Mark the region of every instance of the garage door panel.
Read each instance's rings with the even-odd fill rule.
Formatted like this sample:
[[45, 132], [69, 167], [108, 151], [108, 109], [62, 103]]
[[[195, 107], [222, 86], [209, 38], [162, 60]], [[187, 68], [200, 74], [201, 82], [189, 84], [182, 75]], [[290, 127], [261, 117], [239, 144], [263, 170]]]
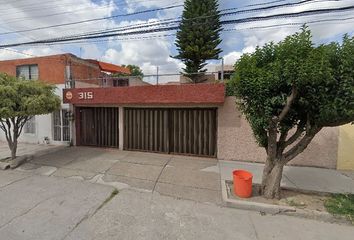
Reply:
[[138, 108], [125, 108], [125, 135], [124, 148], [127, 150], [140, 150], [145, 151], [182, 154], [204, 156], [216, 156], [216, 140], [215, 142], [216, 132], [216, 109], [160, 109]]
[[119, 125], [118, 108], [104, 108], [86, 107], [84, 108], [79, 108], [80, 120], [80, 133], [78, 137], [79, 139], [80, 145], [87, 146], [107, 147], [111, 147], [118, 148], [119, 144], [119, 131], [118, 127]]
[[168, 152], [168, 127], [167, 129], [168, 121], [168, 110], [162, 109], [125, 109], [125, 135], [124, 148], [128, 150], [138, 150], [154, 152]]
[[173, 126], [171, 134], [173, 140], [171, 148], [171, 153], [182, 154], [187, 154], [205, 156], [215, 156], [215, 134], [216, 110], [212, 109], [174, 109], [171, 115], [172, 119], [171, 121]]

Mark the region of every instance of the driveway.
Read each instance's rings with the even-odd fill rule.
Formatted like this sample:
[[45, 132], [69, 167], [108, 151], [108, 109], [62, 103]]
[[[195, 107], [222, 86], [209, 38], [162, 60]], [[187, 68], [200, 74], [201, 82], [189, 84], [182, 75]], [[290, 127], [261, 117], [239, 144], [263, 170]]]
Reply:
[[304, 219], [285, 216], [263, 216], [258, 213], [220, 207], [214, 204], [207, 204], [161, 195], [157, 192], [149, 192], [130, 189], [123, 189], [115, 196], [112, 187], [80, 180], [53, 176], [45, 176], [15, 171], [0, 171], [0, 238], [8, 240], [102, 240], [130, 239], [135, 240], [152, 240], [199, 239], [212, 240], [216, 239], [231, 240], [235, 239], [244, 240], [299, 239], [308, 240], [318, 239], [325, 240], [330, 240], [339, 238], [343, 240], [352, 240], [354, 233], [354, 227], [350, 226], [325, 223]]
[[33, 161], [20, 167], [18, 171], [43, 175], [66, 178], [75, 178], [88, 181], [92, 183], [102, 183], [107, 185], [111, 185], [120, 190], [128, 188], [143, 190], [150, 192], [157, 192], [163, 195], [202, 202], [214, 203], [218, 204], [221, 203], [220, 176], [218, 172], [217, 160], [209, 158], [201, 158], [148, 153], [122, 151], [111, 149], [104, 149], [84, 147], [69, 147], [59, 151], [46, 154], [39, 157], [35, 157]]

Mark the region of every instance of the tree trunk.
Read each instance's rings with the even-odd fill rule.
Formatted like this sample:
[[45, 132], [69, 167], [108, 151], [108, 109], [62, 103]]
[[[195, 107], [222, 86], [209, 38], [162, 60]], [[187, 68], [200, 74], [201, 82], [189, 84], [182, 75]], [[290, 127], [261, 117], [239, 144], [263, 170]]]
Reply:
[[[265, 171], [266, 170], [268, 166], [268, 170], [263, 173], [268, 175], [263, 175], [262, 189], [262, 193], [265, 198], [271, 199], [275, 198], [280, 199], [280, 194], [281, 190], [280, 185], [281, 182], [284, 165], [278, 161], [276, 159], [272, 165], [266, 163]], [[267, 161], [268, 163], [268, 158]]]
[[17, 139], [14, 139], [14, 140], [11, 145], [10, 147], [11, 151], [11, 159], [15, 159], [16, 158], [17, 150]]
[[262, 183], [262, 192], [265, 186], [266, 180], [267, 180], [269, 175], [274, 167], [274, 159], [270, 159], [272, 158], [268, 156], [266, 160], [265, 165], [263, 170]]

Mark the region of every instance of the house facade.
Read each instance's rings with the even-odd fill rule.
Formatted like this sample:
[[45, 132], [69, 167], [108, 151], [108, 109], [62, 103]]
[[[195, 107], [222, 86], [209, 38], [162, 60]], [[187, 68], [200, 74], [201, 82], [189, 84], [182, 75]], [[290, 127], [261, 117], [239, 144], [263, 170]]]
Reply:
[[[64, 102], [70, 104], [70, 110], [74, 116], [72, 124], [72, 133], [75, 146], [89, 146], [115, 148], [123, 150], [153, 152], [168, 154], [178, 154], [249, 162], [264, 162], [267, 154], [263, 148], [258, 147], [249, 124], [236, 106], [236, 99], [232, 97], [226, 97], [224, 84], [220, 83], [188, 84], [149, 86], [139, 86], [123, 88], [72, 88], [63, 90]], [[292, 165], [309, 166], [337, 169], [340, 154], [339, 133], [340, 128], [324, 128], [315, 138], [304, 152], [291, 162]]]
[[[109, 75], [114, 74], [122, 74], [127, 75], [131, 72], [128, 69], [115, 65], [94, 60], [81, 59], [71, 54], [56, 55], [22, 59], [0, 61], [0, 72], [28, 80], [37, 80], [56, 85], [56, 94], [62, 99], [63, 89], [70, 87], [116, 87], [134, 85], [146, 85], [140, 78], [118, 77], [114, 78]], [[69, 104], [61, 103], [61, 109], [51, 114], [45, 115], [35, 116], [27, 122], [19, 139], [20, 142], [47, 144], [69, 144], [72, 140], [71, 117], [69, 109]], [[6, 139], [3, 133], [0, 131], [0, 140], [5, 141]], [[76, 86], [72, 85], [75, 82]]]

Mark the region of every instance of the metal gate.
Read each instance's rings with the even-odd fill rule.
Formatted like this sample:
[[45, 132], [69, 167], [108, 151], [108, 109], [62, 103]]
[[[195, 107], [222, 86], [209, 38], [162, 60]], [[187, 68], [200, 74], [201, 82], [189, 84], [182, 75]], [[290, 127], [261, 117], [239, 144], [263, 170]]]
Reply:
[[187, 108], [183, 109], [166, 109], [136, 108], [125, 108], [124, 116], [124, 148], [127, 150], [136, 150], [154, 152], [206, 156], [216, 156], [216, 109], [212, 108], [194, 109]]
[[79, 145], [87, 146], [108, 147], [119, 148], [119, 119], [118, 115], [119, 111], [118, 108], [102, 107], [97, 108], [93, 107], [83, 107], [78, 109], [80, 122], [78, 138], [79, 138]]

